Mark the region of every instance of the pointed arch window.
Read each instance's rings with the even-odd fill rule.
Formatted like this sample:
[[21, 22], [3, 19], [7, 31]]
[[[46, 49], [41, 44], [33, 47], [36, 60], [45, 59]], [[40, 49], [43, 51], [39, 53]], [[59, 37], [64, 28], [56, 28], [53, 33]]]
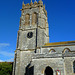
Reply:
[[50, 52], [48, 53], [52, 53], [57, 52], [53, 49], [52, 49], [48, 51]]
[[73, 63], [73, 73], [75, 73], [75, 60]]
[[37, 13], [35, 11], [32, 15], [32, 25], [38, 24], [37, 23]]
[[25, 16], [25, 25], [30, 25], [30, 16], [31, 15], [27, 14]]
[[63, 53], [69, 53], [70, 51], [70, 49], [69, 48], [65, 48], [63, 51]]
[[51, 67], [47, 66], [44, 72], [44, 75], [53, 75], [53, 69]]

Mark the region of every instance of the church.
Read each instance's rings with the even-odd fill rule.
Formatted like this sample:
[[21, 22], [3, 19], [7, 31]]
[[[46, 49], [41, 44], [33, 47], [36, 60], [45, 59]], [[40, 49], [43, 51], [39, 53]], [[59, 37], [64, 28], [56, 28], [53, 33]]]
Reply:
[[13, 75], [75, 75], [75, 41], [59, 42], [53, 43], [49, 43], [49, 28], [48, 23], [47, 12], [44, 5], [43, 6], [43, 2], [42, 0], [36, 1], [33, 3], [32, 0], [31, 1], [31, 3], [26, 4], [25, 5], [23, 1], [21, 12], [20, 23], [18, 32], [17, 37], [17, 46], [15, 52], [13, 68]]

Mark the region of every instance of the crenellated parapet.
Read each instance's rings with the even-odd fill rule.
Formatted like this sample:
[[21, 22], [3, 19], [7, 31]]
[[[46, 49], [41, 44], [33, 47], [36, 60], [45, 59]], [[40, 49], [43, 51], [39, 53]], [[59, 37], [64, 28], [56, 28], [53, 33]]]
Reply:
[[47, 15], [47, 11], [45, 9], [45, 5], [43, 5], [43, 1], [41, 0], [37, 2], [36, 0], [33, 4], [32, 0], [31, 3], [24, 4], [24, 2], [23, 2], [21, 11], [23, 12], [25, 9], [30, 9], [40, 7], [38, 8], [43, 7], [43, 9], [45, 13], [46, 17]]
[[43, 6], [43, 2], [41, 1], [36, 2], [38, 1], [34, 2], [33, 4], [33, 2], [25, 4], [24, 5], [24, 1], [22, 5], [22, 10], [25, 9], [33, 8], [38, 7], [42, 6], [41, 7]]

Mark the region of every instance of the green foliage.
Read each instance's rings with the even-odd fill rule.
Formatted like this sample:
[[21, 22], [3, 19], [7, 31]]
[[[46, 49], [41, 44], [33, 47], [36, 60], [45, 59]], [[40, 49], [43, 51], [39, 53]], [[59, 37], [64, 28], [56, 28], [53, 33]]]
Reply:
[[12, 64], [7, 62], [2, 62], [4, 63], [0, 63], [0, 75], [12, 75]]

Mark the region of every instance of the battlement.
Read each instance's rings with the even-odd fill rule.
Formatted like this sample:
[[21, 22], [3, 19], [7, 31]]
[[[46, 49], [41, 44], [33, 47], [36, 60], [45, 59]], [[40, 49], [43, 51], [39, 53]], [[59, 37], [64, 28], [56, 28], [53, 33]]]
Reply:
[[47, 17], [47, 11], [45, 9], [45, 5], [43, 5], [43, 1], [41, 0], [37, 2], [36, 0], [33, 4], [32, 0], [31, 3], [27, 3], [26, 5], [23, 1], [21, 12], [22, 11], [26, 9], [30, 9], [35, 8], [39, 7], [37, 8], [43, 7], [43, 9]]
[[29, 5], [29, 3], [25, 4], [24, 3], [23, 1], [22, 8], [21, 10], [26, 9], [39, 7], [43, 7], [43, 2], [41, 0], [39, 1], [37, 3], [37, 1], [33, 3], [32, 1]]

